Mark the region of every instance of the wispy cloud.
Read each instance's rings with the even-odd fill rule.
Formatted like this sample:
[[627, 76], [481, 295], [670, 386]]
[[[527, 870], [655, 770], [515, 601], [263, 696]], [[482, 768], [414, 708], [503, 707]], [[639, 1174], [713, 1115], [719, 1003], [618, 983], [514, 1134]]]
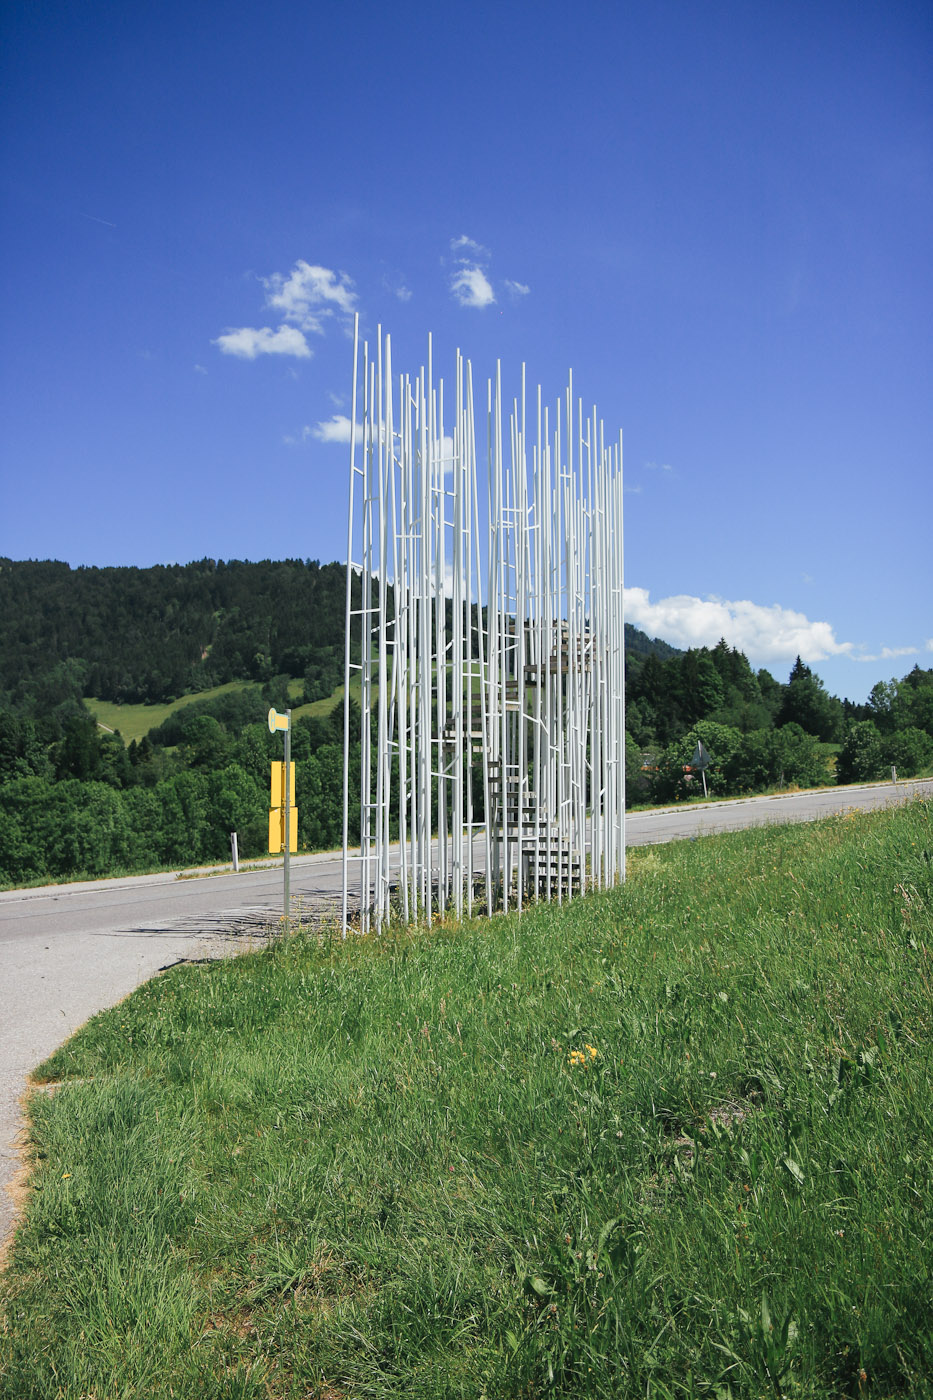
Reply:
[[883, 646], [879, 653], [859, 653], [852, 658], [857, 661], [874, 662], [881, 660], [894, 659], [909, 655], [916, 655], [919, 649], [915, 646], [893, 647]]
[[473, 265], [467, 265], [460, 268], [451, 278], [451, 290], [459, 305], [466, 307], [483, 308], [495, 303], [496, 298], [491, 284], [481, 267]]
[[296, 327], [283, 325], [274, 330], [269, 327], [256, 328], [244, 327], [229, 329], [212, 341], [223, 353], [250, 360], [269, 354], [296, 356], [300, 358], [310, 358], [312, 354], [302, 331]]
[[407, 284], [403, 275], [395, 270], [391, 270], [382, 275], [382, 285], [385, 291], [403, 303], [410, 301], [413, 294], [411, 289]]
[[[489, 265], [492, 257], [490, 250], [466, 234], [450, 239], [449, 247], [455, 267], [450, 276], [450, 289], [455, 301], [461, 306], [476, 309], [483, 309], [497, 302], [496, 292], [489, 273]], [[513, 279], [503, 279], [502, 285], [511, 302], [515, 303], [530, 294], [530, 286]]]
[[266, 305], [279, 311], [287, 322], [297, 326], [303, 331], [323, 334], [325, 319], [339, 312], [351, 317], [356, 307], [357, 297], [352, 279], [345, 274], [299, 259], [288, 275], [275, 273], [262, 281], [267, 292]]
[[491, 255], [488, 249], [463, 233], [450, 241], [450, 249], [463, 261], [488, 261]]
[[309, 425], [305, 425], [298, 432], [284, 434], [282, 440], [285, 445], [290, 446], [301, 446], [306, 444], [313, 435], [313, 430]]
[[721, 637], [759, 663], [792, 659], [799, 654], [805, 662], [816, 662], [832, 656], [855, 656], [853, 643], [837, 641], [831, 623], [811, 620], [802, 613], [777, 605], [760, 605], [747, 600], [731, 601], [715, 597], [701, 598], [689, 595], [677, 595], [652, 602], [647, 589], [625, 588], [626, 619], [651, 634], [683, 647], [714, 646]]
[[648, 460], [645, 464], [645, 469], [652, 471], [659, 471], [669, 473], [673, 471], [672, 465], [668, 463], [659, 463]]

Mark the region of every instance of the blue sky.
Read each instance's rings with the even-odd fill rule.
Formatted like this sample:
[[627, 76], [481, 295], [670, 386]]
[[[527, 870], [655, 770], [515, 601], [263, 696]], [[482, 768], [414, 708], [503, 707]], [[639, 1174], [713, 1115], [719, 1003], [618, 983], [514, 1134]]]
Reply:
[[354, 3], [7, 0], [3, 21], [2, 122], [3, 272], [0, 554], [91, 564], [147, 564], [203, 558], [342, 557], [349, 455], [335, 424], [349, 409], [352, 311], [372, 341], [379, 323], [392, 334], [396, 368], [418, 370], [433, 332], [436, 366], [451, 375], [458, 346], [483, 384], [498, 360], [557, 400], [572, 366], [578, 392], [625, 441], [628, 617], [678, 646], [728, 640], [784, 680], [798, 650], [836, 694], [862, 700], [875, 681], [933, 665], [931, 174], [933, 143], [933, 8], [927, 3], [592, 3]]

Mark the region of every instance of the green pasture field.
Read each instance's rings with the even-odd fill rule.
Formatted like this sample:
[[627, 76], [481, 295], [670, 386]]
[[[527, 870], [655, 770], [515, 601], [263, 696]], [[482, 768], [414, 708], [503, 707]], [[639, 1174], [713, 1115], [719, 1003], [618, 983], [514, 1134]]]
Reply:
[[140, 739], [152, 729], [160, 725], [174, 712], [193, 702], [213, 699], [223, 694], [244, 689], [251, 683], [241, 681], [235, 681], [200, 692], [185, 695], [170, 703], [160, 704], [120, 704], [91, 697], [85, 700], [85, 706], [101, 725], [112, 731], [119, 731], [125, 743]]
[[[340, 685], [330, 696], [300, 706], [292, 711], [294, 720], [305, 715], [311, 715], [325, 717], [330, 714], [339, 706], [343, 706], [344, 696], [344, 686]], [[351, 698], [360, 703], [362, 691], [361, 677], [357, 674], [350, 677], [350, 690]], [[374, 687], [374, 694], [378, 694], [378, 688]], [[291, 681], [290, 685], [297, 684]]]
[[[143, 704], [119, 704], [90, 697], [85, 700], [85, 706], [100, 724], [111, 731], [119, 731], [126, 744], [140, 739], [152, 729], [159, 726], [175, 711], [195, 701], [210, 700], [222, 694], [247, 688], [253, 682], [237, 681], [200, 692], [185, 695], [170, 703], [153, 705]], [[296, 706], [292, 711], [293, 721], [305, 715], [327, 716], [343, 699], [344, 688], [340, 685], [331, 696], [310, 703]], [[302, 694], [304, 687], [302, 680], [293, 679], [288, 682], [289, 695], [295, 700]], [[359, 678], [351, 679], [351, 693], [359, 702], [360, 688]]]
[[509, 916], [339, 939], [300, 934], [256, 955], [170, 970], [88, 1024], [38, 1070], [30, 1106], [33, 1189], [0, 1292], [0, 1395], [68, 1400], [143, 1397], [385, 1398], [684, 1397], [914, 1397], [933, 1397], [933, 984], [933, 803], [918, 801], [890, 811], [761, 829], [634, 851], [624, 888]]

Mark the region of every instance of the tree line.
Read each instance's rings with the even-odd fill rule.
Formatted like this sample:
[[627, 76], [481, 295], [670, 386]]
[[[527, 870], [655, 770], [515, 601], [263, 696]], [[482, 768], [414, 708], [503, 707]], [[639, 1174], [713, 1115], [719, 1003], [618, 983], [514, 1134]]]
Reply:
[[[267, 733], [266, 711], [290, 707], [288, 681], [302, 680], [304, 702], [332, 695], [342, 680], [346, 573], [338, 563], [212, 561], [150, 569], [72, 569], [60, 563], [0, 561], [0, 881], [8, 883], [225, 860], [233, 829], [247, 858], [266, 850], [269, 761], [281, 757], [281, 740]], [[743, 653], [725, 644], [682, 651], [626, 625], [627, 783], [629, 803], [671, 802], [695, 795], [700, 780], [690, 764], [698, 740], [711, 754], [706, 783], [714, 796], [884, 778], [893, 766], [906, 778], [933, 764], [933, 672], [916, 667], [902, 679], [876, 685], [864, 706], [835, 698], [798, 657], [785, 684], [750, 665]], [[326, 718], [298, 717], [293, 732], [301, 848], [320, 849], [339, 845], [342, 833], [343, 707]], [[191, 699], [136, 743], [101, 730], [84, 706], [86, 696], [125, 702], [170, 699], [230, 681], [246, 683], [218, 696]], [[359, 752], [351, 754], [351, 784], [359, 781]]]
[[690, 649], [662, 662], [656, 655], [627, 659], [628, 796], [662, 803], [694, 794], [699, 780], [690, 763], [699, 740], [711, 755], [706, 784], [714, 795], [741, 795], [775, 788], [869, 781], [890, 775], [892, 767], [904, 778], [924, 772], [933, 762], [933, 671], [916, 667], [902, 679], [876, 685], [864, 705], [831, 696], [818, 676], [797, 656], [786, 685], [779, 682], [765, 669], [755, 672], [744, 655], [722, 640], [713, 648]]
[[[10, 884], [75, 875], [98, 876], [169, 866], [194, 866], [230, 859], [230, 832], [237, 831], [240, 849], [246, 858], [261, 855], [266, 850], [270, 761], [282, 759], [282, 738], [270, 734], [264, 719], [270, 697], [258, 687], [245, 692], [238, 725], [228, 708], [226, 722], [194, 702], [180, 711], [181, 726], [170, 730], [177, 743], [168, 747], [148, 735], [125, 746], [119, 734], [102, 733], [90, 715], [73, 713], [64, 720], [59, 739], [47, 745], [37, 720], [8, 710], [0, 711], [0, 882]], [[343, 705], [325, 719], [305, 715], [294, 722], [291, 743], [300, 813], [301, 846], [307, 850], [337, 847], [342, 838]], [[359, 749], [351, 753], [351, 793], [359, 787]]]

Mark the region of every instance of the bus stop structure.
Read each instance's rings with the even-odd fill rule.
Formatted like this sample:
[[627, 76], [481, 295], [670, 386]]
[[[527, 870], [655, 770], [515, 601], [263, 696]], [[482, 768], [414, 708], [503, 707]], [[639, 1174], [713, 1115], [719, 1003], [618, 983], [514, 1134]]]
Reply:
[[[359, 887], [361, 929], [382, 929], [388, 922], [518, 907], [533, 899], [567, 900], [588, 887], [609, 887], [625, 878], [625, 764], [622, 441], [605, 439], [603, 423], [574, 398], [573, 377], [552, 412], [538, 387], [529, 406], [523, 366], [519, 391], [505, 410], [500, 367], [486, 385], [479, 446], [471, 364], [457, 353], [452, 389], [433, 377], [432, 348], [418, 374], [393, 376], [391, 339], [379, 331], [374, 351], [360, 341], [358, 323], [354, 331], [346, 606], [343, 888], [343, 926], [346, 933], [351, 887]], [[350, 848], [351, 812], [359, 808], [359, 851]]]

